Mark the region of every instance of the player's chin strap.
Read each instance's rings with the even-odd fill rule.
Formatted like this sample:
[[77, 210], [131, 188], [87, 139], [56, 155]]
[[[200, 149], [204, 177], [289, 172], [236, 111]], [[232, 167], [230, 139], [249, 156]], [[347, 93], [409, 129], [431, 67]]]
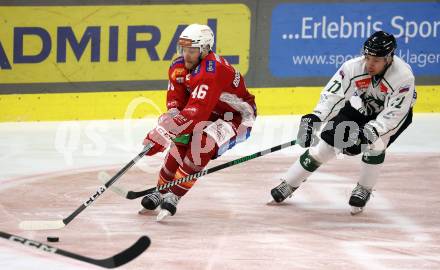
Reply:
[[199, 61], [198, 65], [202, 62], [203, 58], [207, 56], [211, 51], [212, 50], [208, 49], [206, 55], [203, 55], [203, 49], [201, 48], [199, 57], [198, 58]]

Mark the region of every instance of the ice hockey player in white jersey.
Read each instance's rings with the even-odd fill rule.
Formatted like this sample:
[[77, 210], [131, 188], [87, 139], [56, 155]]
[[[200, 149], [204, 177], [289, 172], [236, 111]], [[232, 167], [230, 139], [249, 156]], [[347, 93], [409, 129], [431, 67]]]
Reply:
[[[368, 201], [379, 176], [380, 169], [385, 159], [385, 150], [412, 123], [412, 108], [416, 99], [414, 77], [410, 66], [394, 54], [397, 46], [394, 36], [382, 31], [378, 31], [373, 34], [365, 41], [362, 52], [362, 56], [346, 61], [335, 74], [322, 91], [319, 102], [311, 114], [304, 115], [301, 119], [297, 140], [298, 144], [305, 148], [309, 147], [288, 170], [283, 177], [281, 184], [271, 190], [273, 201], [280, 203], [290, 196], [319, 166], [329, 161], [341, 152], [348, 155], [357, 155], [362, 153], [361, 171], [357, 186], [353, 189], [349, 202], [352, 214], [357, 214], [361, 212]], [[316, 135], [320, 129], [320, 139]]]

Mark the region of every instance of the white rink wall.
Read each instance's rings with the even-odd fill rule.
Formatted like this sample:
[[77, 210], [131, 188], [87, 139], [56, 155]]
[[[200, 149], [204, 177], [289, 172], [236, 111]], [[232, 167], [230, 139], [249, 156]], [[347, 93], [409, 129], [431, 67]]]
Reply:
[[[157, 120], [153, 118], [146, 118], [138, 120], [73, 121], [63, 122], [34, 122], [0, 123], [0, 181], [15, 177], [52, 172], [56, 172], [101, 166], [108, 166], [128, 163], [142, 148], [141, 144], [147, 132], [155, 126]], [[300, 116], [293, 116], [259, 116], [256, 121], [250, 138], [245, 142], [237, 145], [223, 156], [240, 157], [293, 140], [296, 136]], [[415, 114], [412, 125], [407, 129], [389, 149], [387, 153], [440, 153], [440, 113], [432, 114]], [[270, 155], [298, 155], [303, 151], [298, 145]], [[148, 166], [148, 159], [144, 158], [139, 166]], [[160, 155], [154, 158], [156, 165], [161, 159]]]

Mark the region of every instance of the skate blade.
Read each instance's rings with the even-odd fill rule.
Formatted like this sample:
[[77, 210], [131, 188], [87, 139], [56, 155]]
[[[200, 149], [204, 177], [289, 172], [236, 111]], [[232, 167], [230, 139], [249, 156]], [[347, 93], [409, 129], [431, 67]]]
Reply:
[[356, 215], [361, 213], [362, 211], [363, 213], [363, 207], [358, 207], [352, 206], [351, 209], [351, 215]]
[[139, 215], [152, 215], [160, 211], [157, 210], [161, 208], [159, 207], [157, 207], [157, 208], [153, 210], [148, 210], [150, 209], [143, 208], [140, 210], [138, 212]]
[[272, 198], [270, 199], [266, 202], [266, 205], [277, 205], [278, 203]]
[[171, 213], [167, 210], [163, 209], [162, 208], [156, 218], [156, 221], [159, 222], [163, 220], [168, 216], [171, 216]]
[[150, 210], [143, 208], [137, 212], [139, 213], [137, 214], [141, 215], [145, 215], [149, 214], [155, 210]]

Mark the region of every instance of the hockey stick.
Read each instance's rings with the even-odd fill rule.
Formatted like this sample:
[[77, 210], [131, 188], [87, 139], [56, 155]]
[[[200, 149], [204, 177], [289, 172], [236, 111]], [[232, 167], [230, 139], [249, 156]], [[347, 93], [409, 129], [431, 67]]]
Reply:
[[[116, 185], [111, 186], [109, 189], [120, 196], [126, 198], [128, 191], [124, 188], [116, 184]], [[102, 183], [104, 183], [108, 181], [108, 178], [109, 180], [111, 176], [105, 171], [100, 171], [98, 174], [97, 179]]]
[[85, 209], [90, 205], [101, 195], [115, 182], [130, 168], [149, 151], [152, 146], [150, 144], [145, 146], [141, 152], [133, 159], [127, 164], [115, 175], [104, 185], [99, 187], [97, 191], [86, 201], [73, 212], [67, 218], [58, 220], [42, 220], [22, 221], [19, 225], [20, 228], [24, 230], [42, 230], [59, 229], [63, 228]]
[[85, 262], [106, 268], [115, 268], [125, 264], [131, 261], [137, 257], [145, 251], [149, 246], [151, 242], [147, 236], [143, 236], [138, 239], [135, 243], [125, 250], [111, 257], [104, 259], [96, 259], [87, 257], [64, 250], [54, 247], [32, 240], [0, 231], [0, 237], [20, 244], [38, 249], [45, 252], [54, 253], [77, 260]]
[[292, 141], [270, 148], [250, 155], [233, 160], [228, 162], [199, 172], [173, 181], [163, 185], [142, 191], [128, 191], [125, 198], [132, 200], [146, 195], [153, 192], [163, 190], [182, 183], [187, 182], [192, 180], [217, 171], [239, 164], [273, 152], [295, 145], [296, 140], [292, 140]]

